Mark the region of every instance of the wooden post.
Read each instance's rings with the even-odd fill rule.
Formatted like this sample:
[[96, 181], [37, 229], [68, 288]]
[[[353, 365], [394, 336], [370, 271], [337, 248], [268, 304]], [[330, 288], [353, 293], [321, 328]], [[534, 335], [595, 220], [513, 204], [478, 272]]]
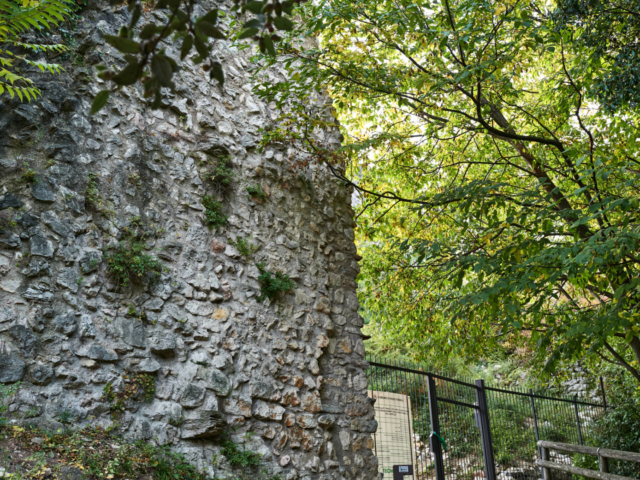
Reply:
[[[540, 448], [541, 456], [541, 460], [548, 461], [550, 460], [549, 454], [549, 450], [547, 447], [541, 446]], [[543, 479], [544, 480], [551, 480], [551, 470], [547, 467], [542, 467]]]
[[604, 457], [600, 455], [600, 449], [599, 447], [597, 453], [599, 464], [600, 473], [601, 472], [606, 473], [609, 473], [609, 469], [608, 458]]

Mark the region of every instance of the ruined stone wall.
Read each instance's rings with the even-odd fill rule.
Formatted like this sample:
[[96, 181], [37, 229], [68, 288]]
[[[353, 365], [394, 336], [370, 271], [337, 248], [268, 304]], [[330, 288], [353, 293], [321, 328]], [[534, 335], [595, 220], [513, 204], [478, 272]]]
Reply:
[[[64, 75], [39, 77], [43, 98], [30, 104], [11, 102], [5, 95], [0, 112], [0, 383], [24, 382], [10, 407], [14, 419], [56, 429], [64, 418], [76, 425], [89, 423], [114, 424], [129, 437], [167, 444], [218, 478], [237, 478], [219, 451], [222, 434], [262, 454], [271, 475], [286, 479], [376, 479], [376, 461], [371, 451], [371, 433], [376, 426], [366, 388], [364, 351], [355, 280], [358, 271], [350, 193], [321, 166], [311, 165], [295, 177], [290, 168], [302, 155], [283, 144], [258, 151], [259, 128], [270, 124], [277, 113], [253, 95], [249, 77], [251, 49], [240, 51], [221, 41], [216, 48], [228, 77], [223, 90], [189, 61], [176, 79], [177, 87], [159, 111], [146, 108], [139, 91], [133, 88], [113, 95], [110, 104], [94, 118], [87, 114], [93, 96], [105, 86], [96, 83], [91, 65], [124, 60], [101, 40], [101, 33], [114, 33], [127, 18], [125, 9], [115, 11], [103, 5], [87, 9]], [[133, 231], [144, 232], [145, 253], [159, 258], [165, 268], [159, 279], [144, 278], [123, 289], [106, 273], [108, 249]], [[116, 395], [127, 386], [127, 372], [152, 374], [157, 388], [150, 403], [139, 395], [118, 412], [103, 392], [108, 384]], [[295, 280], [296, 288], [276, 301], [260, 301], [257, 262], [272, 272], [281, 271]], [[226, 192], [213, 192], [202, 170], [228, 155], [236, 176]], [[210, 231], [204, 222], [203, 195], [217, 195], [229, 222]], [[252, 256], [243, 257], [235, 246], [241, 238], [259, 247]], [[249, 198], [245, 187], [259, 184], [268, 196], [262, 200]], [[326, 144], [339, 144], [338, 132], [319, 132]], [[326, 99], [318, 96], [318, 108], [325, 108]], [[272, 78], [282, 78], [277, 68]]]

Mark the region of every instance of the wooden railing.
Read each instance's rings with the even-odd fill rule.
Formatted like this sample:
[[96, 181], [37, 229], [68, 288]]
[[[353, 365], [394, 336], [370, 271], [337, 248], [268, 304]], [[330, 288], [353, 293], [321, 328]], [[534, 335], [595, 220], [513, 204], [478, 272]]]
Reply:
[[[534, 463], [542, 468], [543, 476], [543, 480], [551, 480], [551, 474], [550, 470], [557, 470], [593, 479], [604, 480], [637, 480], [630, 477], [616, 475], [609, 473], [608, 458], [613, 459], [636, 462], [640, 463], [640, 453], [627, 452], [594, 447], [547, 441], [539, 441], [538, 445], [540, 449], [541, 458]], [[592, 470], [554, 462], [550, 461], [549, 449], [579, 453], [597, 456], [599, 461], [599, 471]]]

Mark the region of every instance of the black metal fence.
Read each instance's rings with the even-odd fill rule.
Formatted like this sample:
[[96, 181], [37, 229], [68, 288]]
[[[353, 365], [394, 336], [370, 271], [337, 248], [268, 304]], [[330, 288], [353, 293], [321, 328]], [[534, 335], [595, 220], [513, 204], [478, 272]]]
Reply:
[[[376, 413], [379, 425], [378, 431], [374, 436], [376, 453], [384, 479], [392, 478], [391, 472], [394, 464], [412, 464], [414, 468], [413, 480], [482, 480], [531, 480], [541, 478], [541, 473], [534, 463], [539, 454], [537, 440], [545, 440], [579, 444], [588, 443], [592, 434], [591, 424], [606, 410], [606, 405], [549, 394], [543, 391], [498, 388], [485, 384], [483, 380], [470, 381], [428, 371], [419, 365], [368, 357], [370, 364], [368, 372], [369, 395], [376, 398]], [[554, 461], [572, 463], [572, 456], [556, 453]]]

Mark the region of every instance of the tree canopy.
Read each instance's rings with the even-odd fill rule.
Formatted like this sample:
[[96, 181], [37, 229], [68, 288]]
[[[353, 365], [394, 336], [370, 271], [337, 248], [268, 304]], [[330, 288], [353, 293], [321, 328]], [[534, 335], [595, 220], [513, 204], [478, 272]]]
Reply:
[[[284, 114], [278, 127], [268, 133], [270, 141], [288, 141], [316, 152], [318, 159], [332, 165], [342, 162], [346, 169], [333, 167], [334, 173], [358, 190], [358, 239], [363, 268], [360, 280], [363, 314], [391, 342], [402, 342], [419, 355], [434, 351], [479, 357], [496, 348], [526, 347], [550, 373], [561, 362], [592, 356], [621, 364], [640, 382], [639, 205], [638, 113], [633, 109], [637, 90], [631, 83], [625, 93], [607, 86], [607, 78], [625, 82], [628, 67], [618, 66], [616, 48], [626, 52], [622, 22], [598, 26], [603, 36], [608, 26], [620, 40], [602, 48], [591, 40], [595, 30], [566, 3], [557, 8], [544, 1], [409, 0], [331, 0], [303, 7], [304, 21], [296, 34], [320, 37], [317, 48], [289, 47], [292, 78], [277, 85], [265, 84], [260, 93], [271, 100], [300, 99], [296, 107]], [[329, 90], [346, 140], [339, 152], [329, 153], [312, 133], [315, 125], [331, 123], [323, 113], [312, 110], [309, 100], [310, 85]], [[598, 2], [580, 3], [592, 20]], [[633, 15], [638, 14], [637, 2], [626, 2]]]

